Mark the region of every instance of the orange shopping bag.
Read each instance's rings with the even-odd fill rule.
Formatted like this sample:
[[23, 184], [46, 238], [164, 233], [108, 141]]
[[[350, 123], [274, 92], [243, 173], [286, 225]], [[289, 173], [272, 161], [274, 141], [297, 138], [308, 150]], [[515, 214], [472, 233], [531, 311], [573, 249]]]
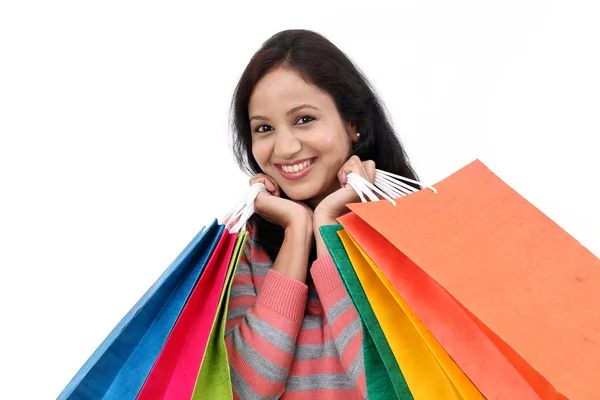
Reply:
[[448, 353], [487, 398], [502, 399], [600, 399], [600, 387], [595, 382], [600, 373], [600, 260], [477, 160], [435, 185], [437, 192], [423, 190], [396, 200], [396, 206], [384, 201], [348, 205], [353, 212], [338, 220], [398, 291]]

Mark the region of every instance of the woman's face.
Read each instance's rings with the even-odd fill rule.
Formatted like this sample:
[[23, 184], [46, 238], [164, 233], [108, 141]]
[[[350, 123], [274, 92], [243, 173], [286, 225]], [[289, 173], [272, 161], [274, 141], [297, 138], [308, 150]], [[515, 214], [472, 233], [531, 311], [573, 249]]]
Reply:
[[305, 81], [295, 72], [289, 69], [277, 68], [266, 75], [258, 82], [250, 99], [248, 110], [250, 119], [252, 138], [252, 154], [263, 172], [275, 180], [283, 191], [293, 200], [306, 201], [314, 206], [323, 198], [340, 187], [337, 177], [337, 173], [350, 155], [352, 140], [357, 137], [355, 128], [342, 120], [331, 96]]

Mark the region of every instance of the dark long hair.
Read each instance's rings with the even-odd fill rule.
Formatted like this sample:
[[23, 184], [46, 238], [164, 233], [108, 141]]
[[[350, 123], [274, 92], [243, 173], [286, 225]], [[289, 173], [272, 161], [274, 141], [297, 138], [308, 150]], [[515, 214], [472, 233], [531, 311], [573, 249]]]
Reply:
[[[252, 176], [263, 172], [252, 155], [252, 135], [249, 121], [248, 106], [253, 91], [259, 80], [276, 67], [284, 67], [294, 70], [307, 82], [320, 88], [332, 97], [343, 121], [356, 124], [361, 139], [353, 147], [352, 152], [362, 160], [374, 160], [376, 168], [417, 180], [417, 178], [403, 147], [390, 122], [383, 104], [378, 98], [375, 90], [365, 76], [341, 50], [323, 36], [313, 31], [299, 29], [280, 31], [267, 40], [251, 59], [237, 84], [232, 101], [232, 118], [233, 148], [236, 161], [242, 170]], [[281, 246], [284, 235], [283, 229], [268, 222], [255, 214], [249, 222], [254, 225], [256, 234], [255, 239], [274, 261]]]

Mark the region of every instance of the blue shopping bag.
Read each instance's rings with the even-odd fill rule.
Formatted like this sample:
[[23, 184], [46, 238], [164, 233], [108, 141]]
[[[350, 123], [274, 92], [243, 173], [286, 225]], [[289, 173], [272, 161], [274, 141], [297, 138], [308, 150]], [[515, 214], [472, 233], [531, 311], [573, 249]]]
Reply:
[[97, 400], [117, 400], [135, 399], [144, 383], [185, 304], [226, 227], [215, 219], [211, 225], [201, 230], [111, 332], [80, 369], [58, 397], [58, 400], [90, 399]]

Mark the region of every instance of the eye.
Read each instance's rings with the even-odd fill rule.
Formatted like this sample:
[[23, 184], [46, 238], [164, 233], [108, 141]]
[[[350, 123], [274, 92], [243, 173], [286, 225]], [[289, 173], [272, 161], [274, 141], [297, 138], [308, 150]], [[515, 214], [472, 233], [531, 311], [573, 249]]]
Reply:
[[300, 116], [296, 121], [297, 124], [306, 124], [315, 120], [317, 119], [311, 116]]
[[273, 129], [268, 125], [261, 125], [255, 128], [255, 132], [260, 133], [265, 133]]

